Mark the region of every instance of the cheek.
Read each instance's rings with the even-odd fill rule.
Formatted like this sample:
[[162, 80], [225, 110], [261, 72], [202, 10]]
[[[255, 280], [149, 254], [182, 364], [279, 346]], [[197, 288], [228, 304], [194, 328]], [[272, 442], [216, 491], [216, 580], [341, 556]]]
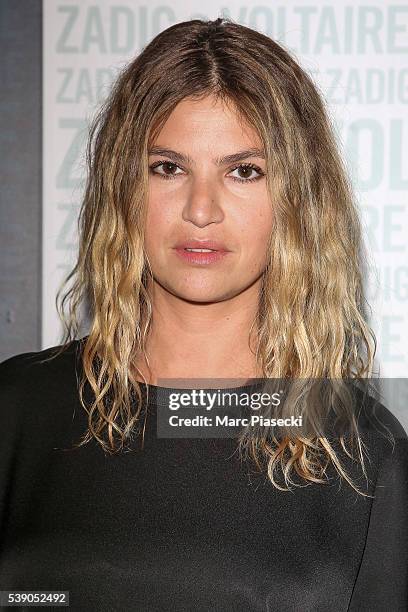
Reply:
[[150, 194], [149, 200], [147, 204], [146, 227], [149, 226], [149, 228], [153, 228], [157, 222], [161, 223], [163, 218], [165, 217], [166, 211], [165, 201], [164, 198]]
[[145, 229], [145, 247], [151, 251], [154, 246], [157, 250], [165, 242], [168, 237], [172, 222], [171, 212], [168, 206], [166, 209], [165, 203], [159, 199], [154, 200], [150, 200], [148, 204]]
[[246, 252], [248, 257], [254, 262], [264, 260], [266, 256], [266, 252], [272, 227], [272, 223], [273, 219], [271, 210], [266, 206], [255, 211], [249, 216], [240, 219], [240, 239], [242, 247]]

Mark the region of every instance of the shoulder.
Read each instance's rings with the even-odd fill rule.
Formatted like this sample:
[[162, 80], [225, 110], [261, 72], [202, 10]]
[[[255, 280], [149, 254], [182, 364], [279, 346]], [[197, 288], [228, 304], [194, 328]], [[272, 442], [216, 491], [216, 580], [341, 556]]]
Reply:
[[[335, 417], [334, 422], [330, 421], [330, 438], [341, 460], [360, 487], [371, 495], [378, 484], [382, 486], [385, 481], [393, 486], [408, 487], [408, 437], [403, 425], [393, 412], [392, 407], [385, 405], [385, 401], [372, 382], [360, 384], [354, 380], [348, 390], [351, 391], [352, 404], [348, 404], [348, 397], [344, 392], [342, 397], [346, 398], [343, 414], [339, 411], [339, 418]], [[353, 420], [349, 419], [352, 414]]]
[[384, 405], [384, 400], [379, 392], [375, 389], [373, 384], [363, 389], [356, 386], [353, 387], [355, 395], [355, 412], [357, 419], [359, 429], [362, 434], [371, 437], [376, 437], [392, 439], [408, 439], [407, 433], [401, 421], [397, 418], [392, 409]]
[[80, 346], [81, 340], [74, 340], [66, 345], [57, 345], [38, 351], [27, 352], [14, 355], [0, 362], [0, 383], [2, 387], [5, 386], [15, 385], [25, 381], [32, 376], [33, 380], [39, 376], [53, 375], [63, 373], [73, 365]]
[[357, 395], [358, 400], [357, 405], [358, 427], [362, 440], [365, 445], [368, 458], [374, 464], [377, 475], [377, 486], [385, 487], [387, 491], [391, 487], [402, 487], [407, 493], [408, 489], [408, 435], [401, 421], [397, 418], [392, 410], [379, 400], [376, 393], [369, 393], [358, 390]]
[[21, 353], [8, 358], [0, 363], [0, 409], [2, 413], [6, 412], [10, 416], [11, 409], [18, 410], [28, 404], [33, 405], [48, 397], [59, 396], [64, 393], [64, 388], [70, 388], [77, 377], [77, 368], [81, 344], [81, 340], [75, 340], [65, 345], [57, 345], [38, 351]]

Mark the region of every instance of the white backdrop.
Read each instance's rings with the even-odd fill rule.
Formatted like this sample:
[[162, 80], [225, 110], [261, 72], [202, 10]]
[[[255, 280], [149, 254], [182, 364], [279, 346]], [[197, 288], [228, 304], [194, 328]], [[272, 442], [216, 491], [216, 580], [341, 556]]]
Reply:
[[370, 276], [367, 280], [367, 297], [373, 312], [371, 322], [378, 339], [378, 356], [376, 364], [382, 378], [408, 377], [408, 213], [407, 202], [408, 180], [408, 5], [406, 0], [356, 0], [352, 5], [346, 0], [305, 2], [301, 0], [260, 3], [254, 1], [206, 2], [206, 12], [202, 11], [202, 2], [143, 2], [124, 0], [72, 0], [68, 3], [57, 0], [44, 0], [43, 131], [43, 348], [60, 343], [61, 330], [55, 306], [56, 290], [63, 277], [72, 266], [77, 245], [76, 224], [85, 177], [84, 147], [90, 121], [116, 73], [156, 35], [174, 23], [193, 18], [213, 19], [224, 14], [236, 21], [265, 33], [285, 45], [314, 77], [326, 100], [358, 197], [371, 263]]

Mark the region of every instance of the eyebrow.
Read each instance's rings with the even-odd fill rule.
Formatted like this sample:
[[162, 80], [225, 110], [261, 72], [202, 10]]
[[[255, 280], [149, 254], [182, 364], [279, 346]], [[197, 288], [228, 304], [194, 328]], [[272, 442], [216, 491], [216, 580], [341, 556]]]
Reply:
[[[252, 148], [240, 151], [236, 153], [213, 159], [213, 163], [220, 166], [241, 161], [244, 159], [249, 158], [257, 157], [265, 159], [265, 154], [263, 150], [258, 148]], [[177, 163], [184, 164], [194, 164], [193, 160], [188, 156], [174, 150], [170, 149], [157, 147], [153, 147], [147, 152], [151, 155], [159, 155], [168, 157]]]

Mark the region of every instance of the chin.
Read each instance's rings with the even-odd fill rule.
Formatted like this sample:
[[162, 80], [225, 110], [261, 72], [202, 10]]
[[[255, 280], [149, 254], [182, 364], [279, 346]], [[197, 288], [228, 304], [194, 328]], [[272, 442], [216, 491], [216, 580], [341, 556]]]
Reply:
[[229, 291], [225, 286], [221, 287], [195, 287], [191, 283], [187, 286], [171, 286], [173, 287], [168, 286], [167, 289], [174, 295], [180, 299], [191, 302], [198, 303], [208, 303], [221, 302], [234, 296], [235, 292], [231, 290]]
[[225, 293], [225, 291], [181, 291], [179, 292], [175, 292], [176, 296], [186, 301], [197, 303], [210, 303], [221, 302], [231, 297], [230, 295]]

